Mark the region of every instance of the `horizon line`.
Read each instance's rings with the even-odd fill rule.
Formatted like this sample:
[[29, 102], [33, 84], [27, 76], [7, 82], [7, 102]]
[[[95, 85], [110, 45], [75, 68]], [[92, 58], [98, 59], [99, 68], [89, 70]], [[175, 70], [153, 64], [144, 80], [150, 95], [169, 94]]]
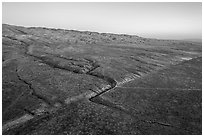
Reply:
[[88, 30], [79, 30], [75, 29], [61, 28], [46, 26], [48, 27], [44, 26], [28, 26], [30, 25], [26, 26], [13, 24], [7, 23], [3, 23], [2, 21], [2, 25], [6, 25], [19, 27], [30, 28], [37, 28], [48, 29], [63, 30], [71, 31], [82, 32], [88, 32], [102, 34], [109, 34], [118, 35], [122, 35], [135, 36], [141, 38], [150, 39], [165, 40], [185, 40], [183, 41], [194, 40], [201, 41], [202, 43], [202, 38], [190, 38], [180, 39], [176, 39], [168, 38], [170, 39], [164, 38], [155, 38], [155, 37], [153, 38], [140, 36], [136, 34], [121, 33], [107, 32], [94, 31]]

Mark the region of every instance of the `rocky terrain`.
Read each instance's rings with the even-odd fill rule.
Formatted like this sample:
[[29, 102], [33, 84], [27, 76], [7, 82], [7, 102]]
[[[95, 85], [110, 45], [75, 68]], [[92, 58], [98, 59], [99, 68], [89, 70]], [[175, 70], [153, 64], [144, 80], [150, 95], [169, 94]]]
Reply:
[[3, 134], [109, 134], [138, 134], [142, 135], [155, 134], [202, 134], [202, 44], [197, 42], [190, 42], [171, 40], [150, 39], [132, 35], [103, 33], [35, 27], [29, 28], [4, 24], [2, 26], [2, 122], [3, 120], [2, 130]]

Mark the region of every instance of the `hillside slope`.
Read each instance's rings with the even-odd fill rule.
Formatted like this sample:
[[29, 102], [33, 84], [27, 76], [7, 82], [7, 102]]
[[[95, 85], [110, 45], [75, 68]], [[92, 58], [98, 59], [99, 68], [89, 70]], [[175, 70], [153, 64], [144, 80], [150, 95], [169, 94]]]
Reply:
[[[36, 27], [28, 28], [3, 24], [2, 31], [2, 104], [3, 134], [201, 134], [201, 120], [202, 116], [201, 111], [201, 94], [202, 80], [201, 75], [202, 71], [201, 64], [202, 49], [201, 44], [197, 43], [172, 40], [165, 40], [151, 39], [128, 35], [121, 35], [105, 33], [89, 32], [83, 32], [71, 30], [53, 29]], [[128, 89], [126, 87], [132, 87], [138, 90]], [[190, 102], [187, 106], [185, 102]], [[176, 100], [176, 102], [169, 102]]]

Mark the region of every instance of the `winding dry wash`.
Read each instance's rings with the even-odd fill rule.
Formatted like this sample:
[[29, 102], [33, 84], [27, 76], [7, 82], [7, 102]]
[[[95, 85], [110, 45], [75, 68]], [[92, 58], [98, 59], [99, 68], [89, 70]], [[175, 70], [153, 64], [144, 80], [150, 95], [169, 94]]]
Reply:
[[201, 43], [169, 40], [148, 39], [133, 35], [102, 33], [93, 32], [43, 28], [37, 27], [28, 28], [3, 24], [3, 30], [2, 34], [3, 38], [2, 50], [3, 54], [3, 79], [2, 84], [3, 88], [2, 92], [3, 106], [3, 134], [201, 134], [202, 128], [202, 68], [202, 50]]

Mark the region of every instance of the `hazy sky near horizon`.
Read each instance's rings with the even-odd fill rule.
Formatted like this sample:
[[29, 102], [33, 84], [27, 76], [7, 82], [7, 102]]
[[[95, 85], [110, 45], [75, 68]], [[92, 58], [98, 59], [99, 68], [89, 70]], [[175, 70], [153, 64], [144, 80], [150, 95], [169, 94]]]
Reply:
[[108, 32], [113, 33], [121, 33], [137, 35], [139, 36], [152, 38], [171, 39], [202, 39], [202, 3], [176, 3], [141, 3], [135, 2], [129, 3], [121, 3], [117, 2], [109, 3], [68, 3], [40, 3], [23, 2], [19, 3], [9, 2], [10, 3], [3, 2], [2, 7], [2, 22], [7, 24], [23, 26], [34, 26], [56, 28], [70, 29], [86, 31]]

